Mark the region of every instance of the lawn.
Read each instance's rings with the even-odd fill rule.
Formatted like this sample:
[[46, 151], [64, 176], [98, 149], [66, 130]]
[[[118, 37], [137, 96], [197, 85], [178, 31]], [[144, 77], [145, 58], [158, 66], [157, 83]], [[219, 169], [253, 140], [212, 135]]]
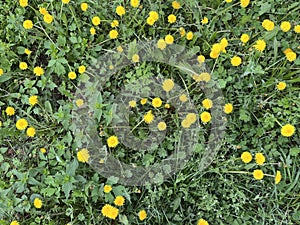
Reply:
[[103, 225], [107, 224], [148, 225], [289, 225], [300, 224], [300, 42], [300, 3], [295, 0], [164, 0], [108, 0], [5, 0], [0, 3], [0, 204], [0, 225]]

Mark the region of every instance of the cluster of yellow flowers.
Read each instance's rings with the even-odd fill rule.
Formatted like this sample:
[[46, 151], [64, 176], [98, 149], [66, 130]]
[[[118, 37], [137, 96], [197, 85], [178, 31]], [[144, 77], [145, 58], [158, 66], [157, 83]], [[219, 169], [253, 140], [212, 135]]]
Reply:
[[[241, 154], [241, 160], [245, 163], [250, 163], [252, 160], [252, 155], [250, 152], [246, 151]], [[260, 169], [255, 169], [252, 174], [253, 176], [256, 180], [260, 180], [263, 179], [266, 174]], [[264, 153], [256, 153], [255, 156], [255, 160], [257, 165], [262, 165], [264, 164], [266, 160], [264, 155], [262, 154]], [[275, 184], [278, 184], [281, 180], [282, 179], [281, 172], [279, 171], [277, 171], [275, 176], [271, 175], [268, 175], [274, 177], [275, 181]]]

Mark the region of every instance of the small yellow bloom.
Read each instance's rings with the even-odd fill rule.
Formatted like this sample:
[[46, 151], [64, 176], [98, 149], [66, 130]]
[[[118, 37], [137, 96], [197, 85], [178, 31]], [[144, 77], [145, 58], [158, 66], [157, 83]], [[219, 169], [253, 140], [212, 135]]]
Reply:
[[117, 136], [110, 136], [107, 140], [107, 145], [111, 148], [115, 148], [119, 143]]
[[138, 54], [134, 54], [132, 57], [132, 61], [136, 63], [140, 61], [140, 58]]
[[12, 107], [7, 107], [5, 111], [8, 116], [11, 116], [15, 114], [15, 109]]
[[91, 35], [95, 35], [96, 33], [96, 29], [93, 27], [91, 27], [90, 30]]
[[27, 136], [32, 137], [34, 137], [36, 133], [35, 128], [33, 127], [29, 127], [26, 131]]
[[152, 114], [152, 110], [149, 111], [145, 114], [143, 118], [145, 122], [145, 123], [149, 124], [152, 123], [153, 119], [154, 121], [154, 115]]
[[83, 99], [77, 99], [75, 103], [76, 103], [77, 107], [81, 107], [84, 103]]
[[159, 19], [159, 15], [156, 11], [152, 11], [150, 12], [149, 13], [149, 17], [156, 21]]
[[254, 46], [255, 49], [261, 52], [263, 52], [265, 50], [266, 46], [266, 42], [263, 40], [257, 40], [255, 45]]
[[193, 31], [192, 33], [191, 31], [186, 34], [186, 39], [188, 40], [192, 40], [194, 36]]
[[20, 118], [22, 119], [19, 119], [16, 123], [16, 128], [19, 130], [24, 130], [28, 125], [28, 123], [26, 119]]
[[116, 13], [120, 16], [124, 15], [126, 12], [124, 7], [122, 6], [118, 6], [116, 9]]
[[181, 6], [179, 2], [175, 1], [172, 2], [172, 7], [175, 9], [179, 9]]
[[89, 151], [85, 148], [81, 149], [81, 150], [77, 152], [77, 158], [79, 162], [88, 163], [90, 156]]
[[115, 30], [111, 30], [109, 33], [110, 40], [111, 39], [116, 39], [117, 38], [119, 33], [118, 32], [118, 31], [114, 29]]
[[189, 100], [188, 99], [186, 95], [185, 94], [181, 94], [183, 95], [180, 95], [179, 99], [181, 102], [185, 102]]
[[209, 225], [209, 223], [205, 220], [201, 218], [202, 219], [198, 220], [197, 225]]
[[83, 11], [87, 11], [87, 10], [89, 6], [87, 3], [81, 3], [81, 10]]
[[272, 20], [266, 19], [262, 22], [263, 29], [264, 28], [268, 31], [272, 31], [273, 30], [275, 26], [274, 22], [270, 21]]
[[298, 55], [294, 52], [292, 51], [287, 53], [286, 52], [286, 57], [288, 61], [292, 62], [296, 60], [297, 56]]
[[291, 29], [291, 25], [290, 22], [287, 21], [283, 21], [280, 26], [280, 27], [283, 32], [287, 32]]
[[188, 129], [191, 125], [191, 124], [187, 119], [185, 119], [181, 122], [181, 126], [186, 129], [187, 127]]
[[277, 85], [277, 89], [280, 90], [280, 91], [285, 89], [286, 87], [286, 83], [284, 82], [279, 82]]
[[200, 117], [202, 122], [206, 123], [210, 121], [211, 119], [211, 114], [210, 113], [205, 111], [206, 112], [201, 113]]
[[101, 22], [100, 18], [98, 16], [94, 16], [92, 19], [92, 23], [94, 26], [98, 26]]
[[241, 42], [245, 44], [246, 43], [249, 41], [250, 37], [248, 34], [242, 34], [240, 38]]
[[39, 12], [44, 16], [44, 15], [48, 14], [48, 12], [46, 8], [39, 8]]
[[197, 57], [197, 61], [200, 63], [204, 63], [205, 61], [205, 57], [202, 55], [200, 55]]
[[197, 120], [197, 115], [194, 113], [188, 113], [185, 119], [186, 120], [191, 124], [195, 123]]
[[179, 28], [180, 36], [183, 37], [184, 37], [186, 33], [185, 29], [182, 27]]
[[42, 200], [38, 198], [35, 198], [34, 201], [34, 207], [38, 209], [40, 209], [42, 206]]
[[164, 50], [165, 49], [167, 45], [164, 39], [159, 39], [157, 43], [157, 47], [162, 50]]
[[244, 151], [241, 155], [241, 160], [245, 163], [250, 163], [252, 161], [252, 157], [251, 153], [246, 151], [245, 153]]
[[40, 148], [40, 152], [44, 154], [48, 151], [44, 148]]
[[230, 3], [233, 1], [231, 0], [225, 0], [225, 2]]
[[45, 13], [43, 20], [44, 18], [44, 22], [48, 23], [46, 24], [51, 24], [53, 21], [53, 16], [48, 13], [46, 15]]
[[162, 100], [158, 97], [157, 97], [153, 99], [152, 102], [152, 106], [156, 108], [159, 108], [162, 104]]
[[114, 204], [118, 206], [123, 206], [125, 202], [125, 198], [122, 196], [116, 196], [115, 201], [114, 199]]
[[253, 176], [256, 180], [260, 180], [263, 179], [264, 175], [263, 171], [259, 169], [253, 171]]
[[103, 216], [104, 216], [111, 219], [116, 219], [117, 215], [118, 217], [119, 212], [120, 211], [116, 208], [108, 204], [107, 204], [103, 206], [101, 211]]
[[28, 5], [28, 0], [19, 0], [19, 3], [21, 7], [27, 7]]
[[86, 67], [84, 65], [80, 65], [82, 66], [79, 66], [78, 71], [81, 75], [82, 74], [86, 71]]
[[203, 107], [208, 110], [208, 109], [212, 108], [213, 104], [212, 100], [208, 99], [204, 99], [202, 102]]
[[147, 21], [147, 24], [151, 26], [156, 22], [152, 17], [148, 17], [146, 23]]
[[208, 23], [209, 21], [207, 17], [204, 17], [201, 21], [201, 22], [203, 25]]
[[233, 105], [231, 103], [227, 103], [227, 105], [226, 103], [223, 109], [223, 110], [226, 114], [230, 114], [233, 110]]
[[285, 137], [290, 137], [294, 134], [296, 129], [295, 128], [294, 126], [290, 124], [288, 124], [284, 125], [281, 129], [281, 134]]
[[160, 131], [164, 131], [167, 127], [166, 123], [164, 122], [159, 122], [157, 126], [158, 130]]
[[146, 211], [145, 210], [141, 210], [138, 214], [140, 220], [142, 221], [146, 219], [147, 215]]
[[173, 14], [172, 14], [168, 16], [168, 22], [171, 23], [171, 24], [176, 22], [176, 16]]
[[300, 33], [300, 25], [296, 25], [294, 28], [295, 33], [298, 33], [296, 34]]
[[172, 45], [174, 41], [174, 37], [171, 35], [166, 35], [165, 38], [165, 42], [170, 45], [171, 43]]
[[255, 160], [258, 165], [263, 165], [265, 161], [265, 156], [261, 153], [256, 153], [255, 156]]
[[27, 63], [26, 62], [22, 62], [19, 64], [19, 68], [22, 70], [26, 70], [28, 67]]
[[15, 220], [11, 222], [10, 225], [19, 225], [19, 222]]
[[130, 101], [129, 102], [129, 106], [132, 108], [136, 107], [136, 101], [132, 100]]
[[231, 64], [236, 67], [240, 65], [242, 63], [242, 59], [238, 56], [234, 56], [231, 60]]
[[1, 77], [4, 73], [3, 69], [1, 67], [0, 69], [0, 75]]
[[166, 79], [163, 83], [163, 90], [167, 92], [171, 91], [174, 87], [174, 83], [173, 80], [169, 79]]
[[44, 69], [42, 67], [38, 66], [36, 67], [35, 67], [33, 71], [36, 76], [40, 76], [44, 74]]
[[144, 105], [147, 103], [147, 99], [145, 98], [144, 98], [140, 100], [140, 102], [143, 106]]
[[138, 7], [140, 3], [139, 0], [131, 0], [130, 3], [131, 6], [135, 8], [137, 8]]
[[111, 185], [106, 185], [103, 187], [103, 191], [106, 193], [109, 193], [112, 189]]
[[75, 72], [73, 71], [69, 72], [68, 75], [69, 79], [73, 80], [76, 79], [77, 76]]
[[62, 0], [62, 1], [63, 4], [67, 4], [71, 1], [69, 0]]
[[111, 24], [112, 29], [113, 28], [119, 26], [119, 21], [117, 20], [113, 20]]
[[30, 20], [25, 20], [23, 23], [23, 27], [26, 29], [32, 29], [33, 27], [33, 22]]
[[275, 184], [277, 184], [281, 181], [282, 177], [282, 176], [280, 171], [276, 171], [275, 182]]
[[245, 8], [250, 4], [250, 0], [240, 0], [240, 4], [242, 8]]
[[37, 104], [38, 102], [38, 96], [34, 95], [30, 97], [29, 100], [29, 104], [33, 106]]

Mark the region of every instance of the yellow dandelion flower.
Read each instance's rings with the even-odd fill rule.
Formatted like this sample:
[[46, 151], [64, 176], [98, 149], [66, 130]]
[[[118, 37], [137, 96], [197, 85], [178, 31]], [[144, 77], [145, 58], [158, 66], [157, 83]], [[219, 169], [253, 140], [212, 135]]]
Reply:
[[180, 36], [183, 37], [184, 37], [186, 33], [185, 29], [182, 27], [179, 28]]
[[170, 14], [168, 17], [168, 22], [171, 23], [171, 24], [176, 22], [176, 16], [174, 14]]
[[192, 33], [191, 31], [186, 34], [186, 39], [188, 40], [192, 40], [194, 36], [193, 31]]
[[27, 136], [32, 137], [34, 137], [36, 133], [35, 128], [34, 127], [30, 127], [28, 128], [27, 128], [26, 132]]
[[174, 83], [173, 80], [169, 79], [166, 79], [163, 83], [163, 90], [167, 92], [171, 91], [174, 87]]
[[118, 6], [116, 9], [116, 13], [120, 16], [124, 15], [126, 12], [124, 7], [122, 6]]
[[145, 114], [143, 118], [145, 122], [145, 123], [149, 124], [152, 123], [153, 119], [154, 121], [154, 115], [152, 114], [152, 110], [149, 111]]
[[240, 65], [242, 63], [242, 59], [238, 56], [234, 56], [231, 60], [231, 64], [236, 67]]
[[149, 13], [149, 18], [150, 16], [153, 20], [157, 21], [159, 19], [159, 15], [156, 11], [152, 11], [150, 12]]
[[162, 50], [164, 50], [165, 49], [167, 45], [164, 39], [159, 39], [157, 43], [157, 47]]
[[179, 99], [181, 102], [185, 102], [189, 100], [188, 99], [186, 95], [185, 94], [181, 94], [183, 95], [180, 95]]
[[114, 148], [119, 144], [118, 137], [116, 136], [110, 136], [107, 140], [107, 144], [110, 148]]
[[208, 99], [204, 99], [202, 102], [203, 107], [208, 110], [208, 109], [212, 108], [213, 104], [212, 100]]
[[38, 102], [38, 96], [34, 95], [32, 96], [30, 96], [29, 99], [29, 104], [32, 106], [36, 105]]
[[26, 70], [28, 67], [27, 63], [26, 62], [22, 62], [19, 64], [19, 68], [22, 70]]
[[240, 38], [241, 42], [245, 44], [246, 43], [250, 40], [250, 36], [247, 34], [242, 34]]
[[231, 103], [227, 103], [227, 105], [226, 103], [223, 109], [223, 110], [226, 114], [230, 114], [233, 110], [233, 105]]
[[225, 0], [226, 3], [231, 3], [233, 1], [231, 0]]
[[195, 123], [197, 119], [197, 115], [194, 113], [188, 113], [185, 119], [186, 120], [191, 124]]
[[147, 99], [146, 98], [142, 98], [140, 101], [141, 104], [144, 105], [147, 103]]
[[162, 104], [162, 100], [158, 97], [157, 97], [153, 99], [152, 102], [152, 106], [156, 108], [160, 107]]
[[179, 9], [181, 6], [179, 2], [175, 1], [172, 2], [172, 7], [175, 9]]
[[68, 74], [69, 79], [73, 80], [76, 79], [77, 76], [75, 72], [74, 71], [70, 71]]
[[166, 123], [164, 122], [159, 122], [157, 126], [158, 130], [160, 131], [164, 131], [167, 127]]
[[19, 222], [15, 220], [11, 222], [10, 225], [19, 225]]
[[93, 27], [90, 28], [90, 33], [91, 35], [95, 35], [96, 33], [96, 29]]
[[63, 4], [67, 4], [71, 1], [69, 0], [62, 0], [62, 1]]
[[295, 128], [294, 126], [290, 124], [288, 124], [284, 125], [281, 129], [281, 135], [283, 135], [285, 137], [290, 137], [294, 134], [296, 129]]
[[110, 185], [106, 185], [103, 187], [103, 191], [106, 193], [110, 193], [112, 189], [112, 186]]
[[294, 28], [294, 32], [298, 34], [299, 32], [300, 34], [300, 25], [296, 25]]
[[203, 25], [208, 23], [209, 21], [207, 17], [204, 17], [201, 21], [201, 22]]
[[204, 63], [205, 61], [205, 56], [201, 55], [200, 55], [197, 57], [197, 61], [200, 63]]
[[28, 0], [19, 0], [19, 3], [21, 7], [27, 7], [28, 5]]
[[286, 57], [288, 61], [292, 62], [296, 60], [297, 56], [298, 55], [294, 52], [292, 51], [287, 53], [286, 52]]
[[119, 210], [116, 208], [108, 204], [105, 204], [102, 208], [101, 213], [102, 211], [102, 215], [108, 218], [112, 219], [116, 219], [117, 215], [118, 217]]
[[12, 107], [7, 107], [5, 111], [8, 116], [11, 116], [15, 114], [15, 109]]
[[209, 223], [205, 220], [201, 218], [202, 219], [198, 220], [197, 225], [209, 225]]
[[131, 6], [135, 8], [137, 8], [138, 7], [140, 3], [139, 0], [131, 0], [130, 3]]
[[277, 184], [281, 181], [282, 177], [282, 176], [280, 171], [276, 171], [275, 182], [275, 184]]
[[17, 120], [16, 124], [16, 128], [19, 130], [24, 130], [28, 125], [28, 123], [26, 119], [20, 118], [22, 119]]
[[32, 29], [33, 27], [33, 22], [30, 20], [25, 20], [23, 23], [23, 27], [26, 29]]
[[39, 12], [44, 16], [44, 15], [48, 14], [48, 13], [47, 9], [42, 7], [43, 8], [39, 8]]
[[111, 24], [112, 29], [113, 28], [119, 26], [119, 21], [117, 20], [113, 20]]
[[136, 101], [132, 100], [130, 101], [129, 102], [129, 106], [133, 108], [136, 107]]
[[290, 22], [287, 21], [283, 21], [280, 26], [280, 27], [283, 32], [287, 32], [291, 29], [291, 25]]
[[265, 50], [266, 46], [266, 42], [263, 40], [257, 40], [255, 45], [254, 46], [255, 49], [261, 52], [263, 52]]
[[44, 148], [40, 148], [40, 152], [44, 154], [48, 151]]
[[258, 169], [256, 170], [254, 170], [253, 173], [253, 177], [257, 180], [262, 180], [264, 176], [264, 172], [262, 170]]
[[145, 210], [141, 210], [140, 212], [139, 210], [138, 217], [139, 215], [139, 220], [143, 221], [144, 220], [147, 218], [147, 214]]
[[51, 24], [53, 21], [53, 16], [48, 13], [46, 14], [45, 14], [43, 18], [44, 19], [44, 23], [45, 21], [47, 24]]
[[284, 82], [279, 82], [276, 87], [277, 87], [277, 89], [281, 91], [282, 89], [283, 91], [286, 87], [286, 83]]
[[3, 69], [1, 67], [0, 69], [0, 75], [1, 77], [4, 73]]
[[258, 165], [263, 165], [265, 161], [265, 156], [261, 153], [256, 153], [255, 156], [255, 160]]
[[92, 19], [92, 23], [94, 26], [98, 26], [101, 22], [100, 18], [98, 16], [94, 16]]
[[250, 0], [240, 0], [240, 4], [242, 8], [245, 8], [250, 4]]
[[77, 99], [75, 103], [76, 103], [77, 107], [81, 107], [84, 103], [83, 99]]
[[192, 125], [191, 124], [187, 119], [183, 119], [185, 120], [182, 120], [181, 125], [183, 128], [188, 128]]
[[116, 39], [118, 36], [118, 31], [116, 30], [111, 30], [109, 33], [110, 40], [111, 39]]
[[42, 206], [42, 200], [38, 198], [35, 198], [34, 201], [34, 207], [38, 209], [40, 209]]
[[140, 61], [140, 58], [138, 54], [134, 54], [132, 57], [132, 61], [136, 63]]
[[79, 162], [88, 163], [90, 156], [89, 151], [85, 148], [81, 149], [81, 150], [77, 152], [77, 158]]
[[40, 76], [44, 74], [44, 69], [42, 67], [38, 66], [36, 67], [35, 67], [33, 71], [36, 76]]
[[250, 152], [246, 151], [242, 153], [241, 156], [241, 160], [245, 163], [250, 163], [252, 160], [252, 156]]
[[206, 112], [201, 113], [200, 116], [202, 122], [207, 123], [211, 120], [211, 114], [210, 113], [205, 111]]
[[173, 44], [174, 40], [174, 37], [171, 35], [166, 35], [165, 38], [165, 42], [170, 45]]
[[81, 5], [80, 6], [82, 11], [87, 11], [87, 10], [89, 6], [87, 3], [81, 3]]
[[152, 17], [148, 17], [146, 23], [147, 21], [147, 24], [151, 26], [154, 25], [155, 21]]
[[262, 22], [263, 29], [264, 28], [268, 31], [272, 31], [273, 30], [275, 26], [274, 22], [270, 21], [272, 20], [266, 19]]
[[125, 198], [122, 196], [116, 196], [115, 201], [114, 199], [114, 204], [118, 206], [123, 206], [125, 202]]
[[80, 65], [82, 66], [79, 66], [78, 71], [81, 75], [82, 74], [86, 71], [86, 67], [84, 65]]
[[122, 46], [119, 46], [118, 45], [117, 50], [119, 53], [123, 52], [123, 50]]

